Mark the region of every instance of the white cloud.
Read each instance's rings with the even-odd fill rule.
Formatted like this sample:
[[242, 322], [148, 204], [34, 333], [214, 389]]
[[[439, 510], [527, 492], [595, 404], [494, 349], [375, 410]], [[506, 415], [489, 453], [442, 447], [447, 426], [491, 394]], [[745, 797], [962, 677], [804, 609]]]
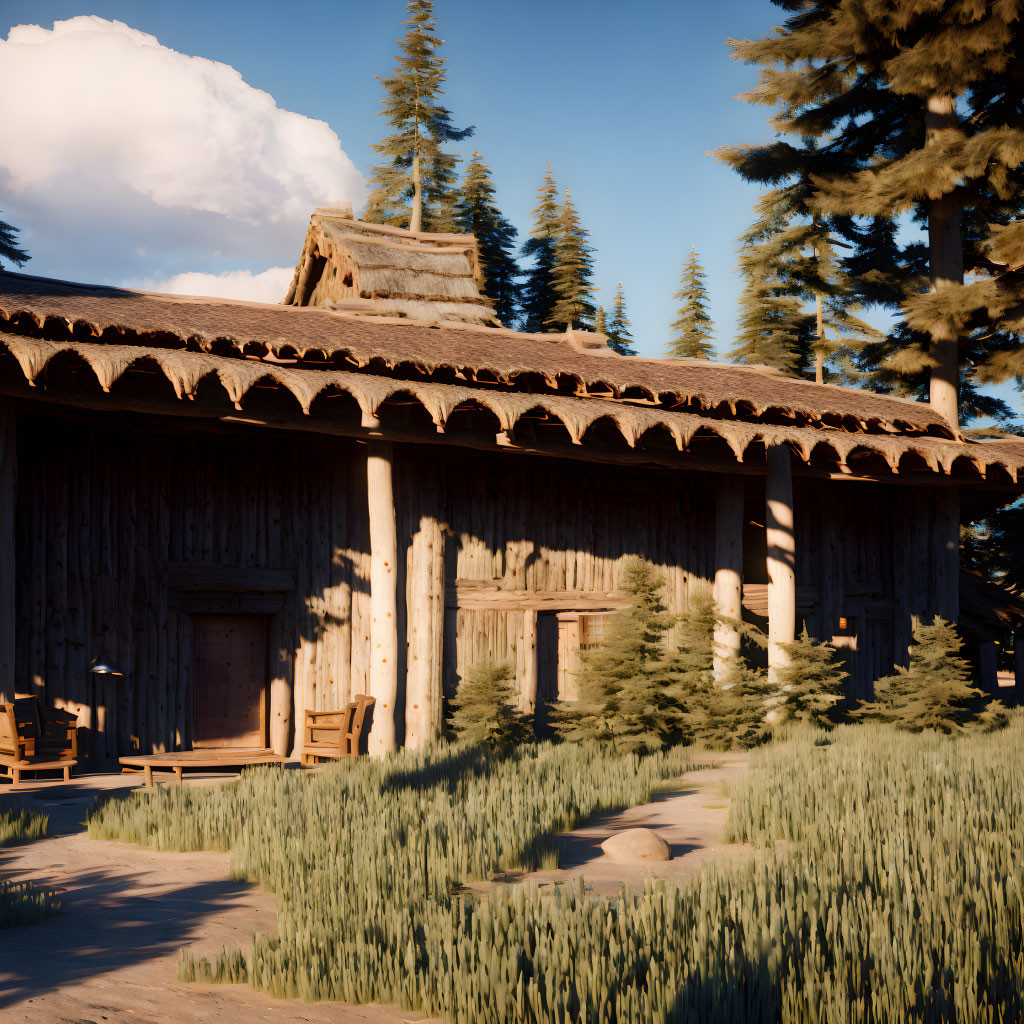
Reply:
[[247, 269], [217, 273], [185, 272], [166, 278], [147, 278], [123, 281], [125, 286], [148, 291], [164, 292], [178, 295], [209, 296], [274, 303], [281, 302], [285, 296], [295, 269], [291, 267], [274, 267], [255, 274]]
[[217, 272], [251, 264], [264, 266], [296, 260], [308, 217], [314, 206], [349, 198], [357, 207], [364, 196], [363, 181], [333, 130], [324, 122], [278, 108], [272, 96], [247, 84], [233, 67], [209, 59], [185, 55], [160, 44], [156, 38], [116, 21], [82, 15], [46, 28], [34, 25], [15, 26], [0, 44], [0, 135], [11, 143], [0, 148], [0, 182], [6, 183], [0, 206], [19, 227], [34, 259], [25, 270], [108, 279], [167, 276], [187, 269]]

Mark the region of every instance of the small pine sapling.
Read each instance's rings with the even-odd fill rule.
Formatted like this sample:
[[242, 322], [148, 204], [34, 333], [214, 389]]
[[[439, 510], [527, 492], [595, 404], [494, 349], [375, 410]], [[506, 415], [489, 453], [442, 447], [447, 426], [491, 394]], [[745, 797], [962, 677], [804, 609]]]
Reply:
[[762, 743], [766, 737], [765, 714], [765, 683], [763, 675], [738, 659], [730, 668], [722, 680], [708, 679], [694, 700], [687, 721], [694, 738], [704, 743], [710, 748], [719, 750], [748, 749]]
[[896, 665], [896, 674], [875, 681], [875, 701], [863, 703], [853, 714], [858, 718], [881, 720], [907, 731], [935, 730], [947, 734], [971, 729], [990, 728], [1002, 717], [1002, 704], [997, 701], [985, 702], [983, 692], [971, 685], [971, 671], [968, 662], [959, 655], [963, 644], [952, 624], [937, 615], [930, 625], [922, 623], [913, 632], [909, 669]]
[[517, 692], [513, 671], [510, 665], [484, 662], [469, 670], [452, 703], [455, 709], [451, 719], [451, 728], [460, 741], [497, 747], [507, 747], [526, 742], [532, 735], [532, 719], [516, 708]]
[[666, 660], [665, 669], [669, 677], [668, 694], [673, 705], [678, 711], [679, 732], [689, 733], [693, 716], [703, 700], [703, 694], [707, 686], [713, 685], [714, 632], [718, 616], [715, 602], [711, 594], [698, 592], [691, 598], [689, 607], [676, 621], [676, 649]]
[[805, 625], [800, 635], [794, 642], [782, 645], [790, 663], [778, 670], [777, 679], [779, 690], [773, 701], [773, 705], [782, 720], [794, 720], [809, 723], [819, 727], [825, 727], [832, 723], [836, 708], [843, 698], [843, 684], [848, 675], [837, 658], [836, 650], [829, 644], [810, 637]]
[[614, 613], [603, 641], [582, 656], [578, 684], [579, 700], [557, 703], [551, 716], [557, 733], [565, 740], [599, 739], [611, 742], [619, 749], [630, 751], [659, 748], [678, 723], [678, 712], [671, 695], [671, 675], [664, 663], [662, 641], [672, 622], [660, 598], [665, 582], [649, 563], [634, 557], [625, 563], [619, 587], [630, 597], [630, 605]]

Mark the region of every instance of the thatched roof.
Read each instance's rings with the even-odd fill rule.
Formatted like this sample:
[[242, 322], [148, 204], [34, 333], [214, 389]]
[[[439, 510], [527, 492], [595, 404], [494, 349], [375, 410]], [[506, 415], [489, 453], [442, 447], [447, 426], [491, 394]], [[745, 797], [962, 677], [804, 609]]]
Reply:
[[[678, 452], [700, 451], [710, 440], [719, 439], [741, 463], [754, 452], [762, 459], [766, 445], [788, 443], [803, 461], [835, 466], [839, 472], [855, 474], [854, 457], [879, 456], [892, 473], [969, 471], [975, 480], [987, 479], [1006, 485], [1024, 482], [1024, 444], [963, 443], [921, 435], [903, 436], [742, 422], [601, 399], [488, 390], [478, 387], [404, 379], [361, 372], [276, 365], [259, 360], [174, 348], [79, 341], [57, 341], [0, 332], [0, 352], [9, 353], [24, 379], [34, 385], [54, 360], [86, 364], [102, 391], [109, 392], [130, 370], [157, 371], [169, 382], [179, 400], [194, 399], [204, 381], [216, 386], [241, 411], [252, 389], [276, 388], [293, 396], [298, 410], [308, 415], [324, 413], [328, 407], [316, 405], [321, 396], [349, 395], [356, 402], [363, 427], [376, 427], [381, 409], [391, 399], [419, 406], [442, 434], [454, 414], [467, 408], [491, 413], [494, 431], [511, 439], [523, 422], [540, 419], [562, 426], [569, 444], [584, 445], [596, 439], [643, 452], [650, 443], [663, 450], [666, 442]], [[5, 371], [0, 361], [0, 380]]]
[[925, 404], [829, 385], [820, 385], [751, 367], [722, 365], [698, 360], [662, 360], [631, 358], [592, 352], [562, 335], [530, 335], [453, 323], [438, 328], [416, 323], [352, 315], [323, 308], [305, 308], [218, 299], [175, 296], [75, 284], [0, 271], [0, 327], [13, 334], [41, 334], [54, 341], [78, 339], [247, 356], [270, 360], [297, 360], [309, 366], [356, 370], [428, 381], [458, 381], [468, 386], [519, 393], [568, 395], [589, 401], [610, 400], [632, 407], [684, 411], [751, 425], [761, 423], [828, 428], [828, 433], [952, 436], [947, 424]]
[[481, 293], [482, 277], [475, 236], [471, 235], [422, 233], [354, 220], [350, 208], [323, 207], [314, 211], [293, 280], [284, 301], [288, 305], [340, 308], [357, 315], [409, 318], [426, 324], [458, 322], [482, 326], [498, 326], [490, 301]]

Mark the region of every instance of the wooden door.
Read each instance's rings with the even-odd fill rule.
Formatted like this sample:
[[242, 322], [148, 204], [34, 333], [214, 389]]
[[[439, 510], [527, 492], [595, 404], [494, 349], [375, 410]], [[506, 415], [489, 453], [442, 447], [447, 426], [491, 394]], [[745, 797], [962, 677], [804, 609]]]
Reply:
[[267, 631], [265, 617], [253, 615], [195, 615], [194, 747], [257, 748], [266, 747]]

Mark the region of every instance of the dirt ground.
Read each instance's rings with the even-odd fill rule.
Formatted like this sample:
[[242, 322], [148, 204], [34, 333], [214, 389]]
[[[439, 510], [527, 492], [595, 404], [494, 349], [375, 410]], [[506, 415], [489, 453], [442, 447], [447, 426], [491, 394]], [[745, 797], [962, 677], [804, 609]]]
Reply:
[[[139, 776], [86, 776], [66, 785], [37, 785], [14, 792], [0, 785], [0, 808], [21, 805], [50, 814], [50, 838], [23, 846], [0, 849], [0, 874], [58, 887], [65, 892], [62, 913], [37, 925], [0, 930], [0, 1020], [7, 1024], [195, 1024], [203, 1021], [230, 1024], [392, 1024], [424, 1018], [394, 1006], [350, 1006], [271, 999], [244, 986], [184, 984], [177, 981], [178, 950], [184, 945], [201, 955], [213, 955], [224, 946], [248, 946], [254, 933], [275, 930], [274, 898], [255, 887], [228, 880], [229, 854], [157, 852], [123, 844], [88, 840], [81, 823], [96, 793], [139, 785]], [[586, 827], [560, 837], [560, 869], [500, 879], [509, 882], [531, 879], [544, 887], [582, 874], [595, 893], [617, 894], [622, 884], [639, 888], [648, 876], [683, 879], [711, 860], [745, 855], [745, 849], [719, 843], [728, 803], [724, 786], [746, 767], [744, 757], [727, 757], [715, 768], [686, 776], [675, 792], [660, 795], [654, 802], [590, 822]], [[600, 851], [600, 843], [615, 831], [639, 826], [655, 828], [673, 847], [673, 861], [640, 867], [612, 863]], [[186, 785], [209, 785], [224, 782], [225, 776], [204, 776], [187, 781]]]

